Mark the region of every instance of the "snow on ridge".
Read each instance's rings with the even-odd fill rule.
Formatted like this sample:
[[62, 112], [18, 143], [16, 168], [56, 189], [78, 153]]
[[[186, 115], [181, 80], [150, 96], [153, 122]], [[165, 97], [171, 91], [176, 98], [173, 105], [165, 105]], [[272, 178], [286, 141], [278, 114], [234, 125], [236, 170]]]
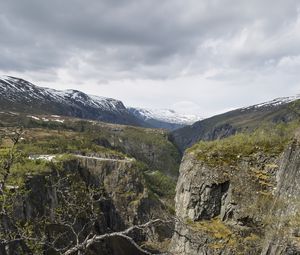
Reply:
[[108, 111], [120, 112], [126, 109], [121, 101], [115, 99], [92, 95], [88, 95], [83, 92], [76, 90], [72, 89], [64, 90], [58, 90], [50, 88], [40, 87], [33, 84], [22, 79], [12, 77], [3, 75], [0, 75], [0, 88], [4, 89], [8, 97], [12, 101], [18, 101], [23, 100], [30, 101], [33, 99], [52, 101], [68, 104], [80, 104], [94, 108], [103, 110]]
[[0, 80], [5, 81], [9, 80], [7, 81], [12, 80], [10, 81], [14, 80], [14, 78], [10, 76], [6, 75], [0, 75]]
[[274, 99], [270, 101], [265, 102], [251, 106], [245, 107], [240, 109], [242, 110], [242, 111], [255, 108], [256, 109], [267, 107], [275, 107], [275, 106], [287, 104], [296, 100], [300, 99], [300, 94], [298, 94], [294, 96], [285, 97], [281, 97]]
[[121, 101], [111, 98], [101, 97], [103, 96], [88, 95], [96, 105], [104, 105], [104, 106], [113, 110], [118, 111], [120, 110], [120, 107], [124, 108], [124, 110], [126, 110], [125, 107]]
[[197, 121], [203, 119], [199, 117], [194, 115], [186, 115], [178, 113], [171, 109], [153, 109], [135, 108], [131, 108], [133, 109], [139, 113], [145, 120], [154, 119], [165, 122], [176, 124], [184, 124], [184, 125], [188, 124], [192, 124]]
[[76, 90], [72, 89], [62, 90], [58, 90], [46, 88], [47, 92], [48, 92], [58, 100], [63, 101], [69, 100], [69, 99], [73, 100], [78, 103], [78, 102], [86, 106], [89, 106], [95, 108], [99, 108], [103, 110], [114, 111], [118, 111], [120, 110], [118, 106], [120, 106], [121, 102], [115, 99], [98, 96], [85, 94], [86, 93]]

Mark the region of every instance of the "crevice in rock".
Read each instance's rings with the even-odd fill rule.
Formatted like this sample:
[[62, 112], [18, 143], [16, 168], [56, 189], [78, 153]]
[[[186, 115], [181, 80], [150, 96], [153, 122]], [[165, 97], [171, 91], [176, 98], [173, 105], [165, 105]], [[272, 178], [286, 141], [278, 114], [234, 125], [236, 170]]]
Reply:
[[206, 185], [200, 192], [199, 197], [200, 198], [195, 201], [199, 201], [195, 204], [194, 203], [195, 215], [194, 220], [201, 220], [205, 219], [206, 220], [219, 216], [228, 203], [227, 199], [228, 193], [230, 186], [230, 181], [226, 181], [222, 183], [215, 183], [211, 185]]

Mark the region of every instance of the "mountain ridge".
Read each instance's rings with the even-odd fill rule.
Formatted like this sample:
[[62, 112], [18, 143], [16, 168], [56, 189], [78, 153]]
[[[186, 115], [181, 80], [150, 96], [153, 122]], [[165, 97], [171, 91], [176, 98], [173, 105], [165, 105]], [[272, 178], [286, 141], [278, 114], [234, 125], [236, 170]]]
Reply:
[[51, 114], [102, 121], [110, 123], [121, 124], [154, 128], [161, 128], [171, 130], [190, 124], [198, 119], [194, 116], [191, 116], [179, 114], [172, 110], [151, 110], [147, 109], [126, 107], [122, 101], [116, 99], [94, 95], [87, 94], [81, 91], [73, 89], [59, 90], [38, 86], [23, 79], [10, 76], [2, 76], [0, 78], [0, 107], [4, 110], [20, 112], [25, 112], [31, 114]]
[[138, 119], [129, 113], [127, 109], [121, 101], [115, 99], [89, 95], [81, 91], [69, 89], [64, 91], [41, 87], [35, 85], [25, 80], [19, 78], [8, 76], [0, 76], [0, 105], [2, 110], [10, 110], [20, 112], [27, 112], [33, 114], [53, 114], [76, 117], [86, 119], [92, 119], [112, 123], [148, 127], [150, 126]]
[[171, 133], [171, 136], [174, 142], [182, 152], [187, 148], [191, 147], [194, 144], [202, 140], [206, 141], [224, 138], [232, 135], [238, 132], [247, 130], [249, 131], [253, 130], [259, 126], [268, 123], [286, 123], [300, 118], [300, 95], [278, 98], [273, 100], [258, 104], [233, 110], [220, 114], [211, 117], [194, 123], [193, 125], [187, 126], [176, 130]]

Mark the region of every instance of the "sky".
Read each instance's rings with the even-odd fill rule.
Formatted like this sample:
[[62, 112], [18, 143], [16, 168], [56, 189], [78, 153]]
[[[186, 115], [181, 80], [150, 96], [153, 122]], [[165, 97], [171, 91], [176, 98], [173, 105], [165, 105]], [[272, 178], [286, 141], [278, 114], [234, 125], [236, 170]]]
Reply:
[[266, 101], [283, 96], [300, 94], [300, 0], [123, 0], [53, 0], [49, 1], [33, 0], [0, 0], [0, 74], [11, 75], [26, 79], [37, 85], [61, 89], [76, 89], [92, 94], [120, 99], [128, 106], [151, 108], [170, 108], [182, 113], [206, 117], [236, 108]]

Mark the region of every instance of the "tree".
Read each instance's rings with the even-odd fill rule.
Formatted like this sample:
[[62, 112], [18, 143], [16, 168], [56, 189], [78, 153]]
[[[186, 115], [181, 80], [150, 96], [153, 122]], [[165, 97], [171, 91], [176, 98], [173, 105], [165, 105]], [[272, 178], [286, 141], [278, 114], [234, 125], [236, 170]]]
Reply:
[[11, 142], [11, 147], [7, 149], [7, 150], [4, 154], [0, 159], [0, 173], [1, 177], [0, 182], [0, 193], [1, 195], [4, 191], [7, 180], [10, 174], [10, 172], [12, 165], [13, 165], [16, 158], [15, 148], [22, 136], [24, 132], [23, 133], [23, 128], [19, 128], [12, 130], [8, 130], [0, 135], [1, 135], [1, 140], [5, 139], [3, 138], [8, 138]]

